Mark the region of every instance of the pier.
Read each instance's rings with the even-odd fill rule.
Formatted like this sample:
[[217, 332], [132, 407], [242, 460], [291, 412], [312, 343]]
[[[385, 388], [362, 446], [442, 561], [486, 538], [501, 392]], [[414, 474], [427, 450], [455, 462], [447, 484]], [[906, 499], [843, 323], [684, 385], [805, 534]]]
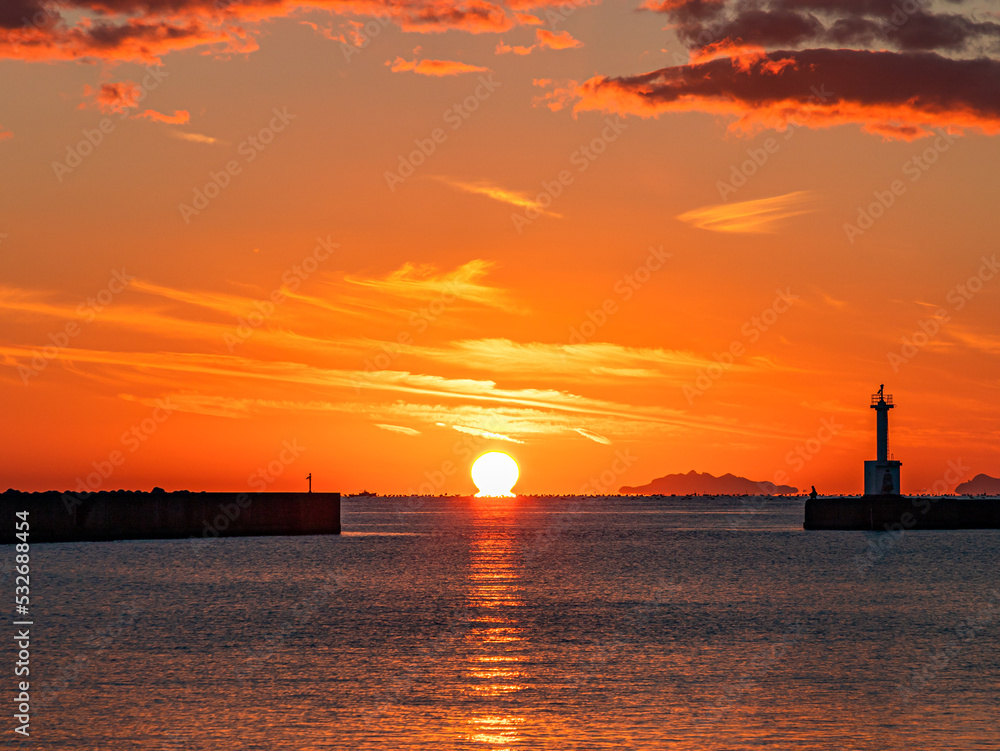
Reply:
[[61, 492], [55, 491], [32, 493], [9, 490], [0, 495], [0, 544], [15, 543], [15, 512], [27, 511], [31, 543], [183, 538], [194, 537], [208, 539], [218, 537], [341, 534], [340, 493], [302, 493], [258, 492], [226, 493], [181, 491], [167, 492], [158, 489], [153, 492], [129, 491], [124, 490], [89, 493]]
[[900, 474], [901, 463], [889, 453], [888, 414], [895, 406], [892, 395], [885, 394], [883, 384], [871, 398], [870, 407], [876, 410], [876, 459], [864, 462], [864, 495], [859, 497], [817, 497], [808, 499], [805, 504], [803, 528], [807, 530], [859, 530], [888, 531], [948, 529], [1000, 529], [1000, 500], [992, 498], [930, 497], [925, 496], [909, 497], [901, 495]]

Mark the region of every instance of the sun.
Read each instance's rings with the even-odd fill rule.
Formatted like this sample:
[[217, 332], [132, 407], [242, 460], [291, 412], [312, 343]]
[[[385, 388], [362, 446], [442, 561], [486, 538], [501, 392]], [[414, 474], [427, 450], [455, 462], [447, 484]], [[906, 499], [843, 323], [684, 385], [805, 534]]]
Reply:
[[475, 497], [512, 497], [516, 495], [510, 491], [519, 478], [519, 469], [517, 464], [511, 456], [502, 452], [493, 451], [484, 454], [477, 458], [471, 469], [472, 480], [480, 491]]

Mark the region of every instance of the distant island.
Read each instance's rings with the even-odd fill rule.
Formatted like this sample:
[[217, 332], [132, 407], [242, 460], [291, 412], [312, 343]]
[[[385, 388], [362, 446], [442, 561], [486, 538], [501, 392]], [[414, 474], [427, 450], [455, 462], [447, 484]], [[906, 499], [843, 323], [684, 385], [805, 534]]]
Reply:
[[693, 470], [685, 474], [680, 473], [667, 475], [653, 480], [645, 485], [632, 487], [623, 485], [619, 492], [623, 494], [653, 495], [690, 494], [727, 495], [774, 495], [795, 494], [799, 490], [795, 487], [775, 484], [771, 482], [758, 482], [728, 473], [719, 477], [706, 473], [699, 473]]
[[980, 473], [971, 480], [967, 481], [956, 486], [955, 490], [955, 494], [960, 495], [980, 495], [984, 494], [993, 496], [1000, 495], [1000, 478], [995, 478], [985, 474]]

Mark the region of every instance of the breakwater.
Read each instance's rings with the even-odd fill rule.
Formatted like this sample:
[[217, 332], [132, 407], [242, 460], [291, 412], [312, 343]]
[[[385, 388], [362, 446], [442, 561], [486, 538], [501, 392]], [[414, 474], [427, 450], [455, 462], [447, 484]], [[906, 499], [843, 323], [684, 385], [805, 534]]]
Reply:
[[340, 493], [224, 493], [184, 491], [168, 492], [111, 491], [90, 493], [78, 493], [54, 491], [31, 493], [10, 490], [0, 495], [0, 544], [15, 543], [15, 513], [27, 510], [31, 542], [63, 542], [168, 538], [340, 534]]
[[1000, 498], [928, 497], [909, 497], [897, 495], [866, 495], [858, 497], [833, 497], [809, 499], [805, 503], [804, 530], [863, 530], [886, 531], [952, 529], [1000, 529]]

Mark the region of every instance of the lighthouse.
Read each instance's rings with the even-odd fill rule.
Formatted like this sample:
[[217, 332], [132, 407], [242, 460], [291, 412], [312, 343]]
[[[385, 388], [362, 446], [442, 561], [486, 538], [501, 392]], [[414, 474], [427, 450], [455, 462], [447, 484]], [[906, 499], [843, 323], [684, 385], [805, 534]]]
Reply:
[[888, 411], [895, 407], [892, 395], [884, 395], [884, 385], [880, 385], [879, 391], [871, 396], [871, 408], [876, 410], [876, 421], [877, 457], [875, 461], [865, 461], [865, 495], [900, 495], [900, 473], [901, 461], [890, 460], [888, 448]]

